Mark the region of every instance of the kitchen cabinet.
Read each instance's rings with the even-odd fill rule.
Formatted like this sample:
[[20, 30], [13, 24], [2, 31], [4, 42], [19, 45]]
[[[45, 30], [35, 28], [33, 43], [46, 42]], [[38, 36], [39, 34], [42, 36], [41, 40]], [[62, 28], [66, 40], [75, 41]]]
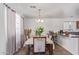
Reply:
[[63, 30], [68, 31], [75, 31], [76, 29], [76, 21], [64, 21], [64, 23]]
[[63, 47], [72, 54], [77, 55], [79, 54], [79, 48], [78, 50], [79, 46], [78, 43], [79, 45], [79, 38], [74, 38], [62, 36], [61, 35], [57, 37], [59, 38], [57, 40], [56, 38], [56, 43]]
[[79, 21], [76, 21], [76, 28], [79, 29]]

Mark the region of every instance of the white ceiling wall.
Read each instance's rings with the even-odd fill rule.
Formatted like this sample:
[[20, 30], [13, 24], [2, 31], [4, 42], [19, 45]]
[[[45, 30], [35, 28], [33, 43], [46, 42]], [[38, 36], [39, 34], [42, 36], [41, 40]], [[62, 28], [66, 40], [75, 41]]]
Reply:
[[[72, 16], [77, 17], [79, 16], [79, 4], [77, 3], [8, 3], [9, 6], [13, 9], [17, 11], [21, 16], [29, 18], [37, 18], [38, 16], [38, 10], [39, 8], [42, 9], [41, 13], [41, 17], [46, 18], [59, 18], [68, 17]], [[35, 10], [34, 8], [31, 8], [28, 6], [36, 6]]]

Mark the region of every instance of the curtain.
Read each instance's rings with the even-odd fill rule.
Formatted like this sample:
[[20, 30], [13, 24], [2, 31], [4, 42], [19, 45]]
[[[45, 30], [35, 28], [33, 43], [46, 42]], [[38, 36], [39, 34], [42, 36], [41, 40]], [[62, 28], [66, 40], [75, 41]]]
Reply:
[[17, 13], [16, 16], [16, 50], [17, 52], [20, 47], [21, 49], [21, 18]]
[[7, 43], [7, 54], [13, 54], [15, 51], [16, 45], [15, 47], [16, 41], [16, 24], [15, 26], [16, 22], [15, 19], [16, 21], [15, 17], [15, 13], [11, 11], [11, 10], [7, 8], [7, 25], [6, 23], [7, 27], [7, 36], [8, 36], [7, 40], [8, 38]]
[[14, 12], [7, 8], [7, 25], [6, 23], [7, 27], [7, 47], [6, 51], [7, 49], [7, 54], [11, 54], [10, 55], [15, 53], [15, 52], [19, 50], [20, 47], [21, 49], [21, 45], [23, 37], [23, 20], [20, 15]]

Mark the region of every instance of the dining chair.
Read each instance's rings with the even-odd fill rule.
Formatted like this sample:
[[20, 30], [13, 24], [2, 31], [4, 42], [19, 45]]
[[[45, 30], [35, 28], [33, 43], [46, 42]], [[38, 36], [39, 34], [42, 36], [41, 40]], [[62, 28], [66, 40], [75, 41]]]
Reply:
[[27, 36], [27, 31], [28, 30], [24, 29], [24, 34], [26, 41], [28, 37]]
[[34, 45], [33, 49], [33, 53], [45, 53], [46, 51], [45, 44], [46, 46], [46, 37], [33, 37], [33, 41]]
[[31, 37], [31, 33], [33, 31], [30, 29], [25, 29], [24, 32], [25, 38], [27, 39]]

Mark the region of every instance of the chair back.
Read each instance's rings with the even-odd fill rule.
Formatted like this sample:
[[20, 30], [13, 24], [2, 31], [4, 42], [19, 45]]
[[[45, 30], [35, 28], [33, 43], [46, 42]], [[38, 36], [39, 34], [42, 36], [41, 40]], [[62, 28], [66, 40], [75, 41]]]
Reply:
[[33, 37], [34, 49], [34, 53], [41, 52], [45, 52], [46, 39], [46, 37]]

